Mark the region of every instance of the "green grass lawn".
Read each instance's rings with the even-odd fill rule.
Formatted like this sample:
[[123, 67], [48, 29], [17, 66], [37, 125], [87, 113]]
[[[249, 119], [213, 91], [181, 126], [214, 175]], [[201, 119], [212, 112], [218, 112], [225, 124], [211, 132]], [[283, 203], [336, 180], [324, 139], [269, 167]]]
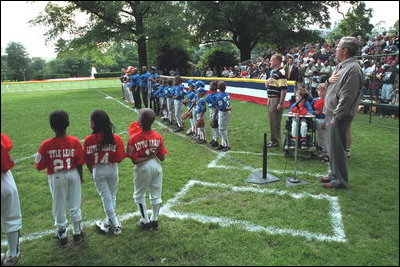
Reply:
[[[164, 172], [162, 197], [165, 209], [161, 210], [159, 231], [140, 232], [134, 225], [139, 218], [133, 199], [133, 164], [127, 159], [119, 164], [120, 182], [117, 198], [117, 215], [127, 215], [127, 220], [122, 221], [123, 229], [121, 236], [101, 235], [93, 225], [85, 228], [87, 234], [83, 243], [76, 245], [71, 240], [66, 248], [60, 249], [50, 233], [21, 243], [21, 257], [18, 265], [249, 265], [399, 265], [399, 120], [395, 119], [374, 117], [370, 126], [368, 115], [357, 114], [352, 125], [353, 140], [351, 157], [348, 162], [350, 187], [345, 190], [327, 190], [322, 188], [317, 180], [318, 174], [327, 174], [328, 164], [314, 160], [300, 157], [297, 164], [297, 176], [310, 184], [286, 188], [285, 176], [294, 176], [294, 158], [284, 158], [281, 148], [270, 149], [268, 157], [268, 170], [280, 178], [279, 182], [261, 186], [248, 184], [244, 181], [253, 169], [260, 169], [262, 165], [262, 135], [269, 130], [265, 106], [232, 100], [233, 109], [231, 121], [228, 131], [232, 152], [220, 154], [204, 146], [196, 144], [182, 134], [175, 134], [158, 119], [153, 128], [162, 134], [169, 152], [166, 159], [162, 164]], [[12, 139], [14, 146], [10, 154], [17, 162], [12, 170], [20, 195], [23, 220], [22, 236], [54, 230], [51, 208], [51, 198], [45, 172], [34, 170], [34, 158], [23, 159], [36, 153], [42, 141], [54, 136], [48, 122], [48, 114], [55, 109], [63, 109], [70, 114], [70, 126], [67, 133], [82, 139], [90, 133], [89, 116], [93, 109], [105, 109], [126, 144], [128, 125], [138, 117], [121, 99], [121, 89], [116, 87], [91, 89], [13, 93], [3, 93], [1, 99], [1, 130]], [[82, 205], [83, 221], [90, 223], [105, 216], [101, 202], [89, 173], [85, 166]], [[343, 241], [322, 240], [292, 233], [297, 232], [328, 236], [335, 236], [335, 221], [332, 217], [330, 198], [336, 199], [345, 237]], [[203, 182], [187, 187], [190, 180]], [[208, 140], [212, 136], [206, 120]], [[2, 253], [8, 248], [2, 245]], [[185, 130], [189, 124], [186, 120]]]

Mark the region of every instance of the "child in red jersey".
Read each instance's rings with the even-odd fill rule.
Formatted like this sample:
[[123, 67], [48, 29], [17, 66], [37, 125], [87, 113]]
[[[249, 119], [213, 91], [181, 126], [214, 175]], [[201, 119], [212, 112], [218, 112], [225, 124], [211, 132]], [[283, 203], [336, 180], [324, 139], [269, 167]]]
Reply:
[[66, 134], [66, 129], [69, 125], [69, 116], [65, 111], [57, 110], [50, 113], [49, 118], [50, 125], [55, 133], [55, 137], [42, 142], [35, 159], [35, 168], [39, 170], [47, 169], [48, 181], [52, 198], [52, 213], [55, 220], [55, 226], [57, 226], [57, 231], [55, 236], [60, 246], [64, 246], [68, 243], [66, 210], [68, 207], [73, 225], [73, 239], [75, 243], [79, 243], [83, 240], [84, 233], [81, 226], [81, 183], [83, 182], [82, 171], [82, 166], [84, 163], [84, 154], [82, 146], [79, 140], [75, 137]]
[[114, 127], [109, 118], [108, 114], [102, 110], [96, 110], [91, 113], [90, 120], [92, 130], [93, 128], [93, 133], [85, 138], [84, 145], [85, 157], [85, 161], [89, 170], [93, 175], [93, 179], [97, 189], [98, 194], [100, 195], [107, 218], [103, 221], [97, 221], [96, 224], [100, 230], [106, 233], [112, 230], [115, 235], [121, 234], [122, 227], [116, 216], [116, 195], [119, 181], [118, 176], [118, 165], [126, 156], [124, 149], [123, 142], [120, 136], [112, 132]]
[[[134, 183], [135, 187], [134, 194], [134, 199], [139, 211], [141, 215], [141, 220], [135, 225], [143, 230], [157, 229], [158, 225], [158, 215], [162, 200], [161, 201], [162, 181], [162, 169], [159, 160], [163, 161], [167, 153], [162, 136], [156, 132], [151, 130], [151, 126], [155, 119], [155, 114], [153, 110], [146, 108], [140, 110], [138, 120], [139, 124], [142, 129], [140, 132], [134, 134], [129, 138], [127, 151], [129, 156], [135, 165], [134, 178], [135, 178]], [[150, 219], [147, 214], [147, 210], [145, 196], [147, 190], [149, 190], [153, 213]]]
[[315, 113], [316, 119], [316, 135], [319, 154], [318, 156], [322, 161], [327, 162], [329, 161], [329, 156], [328, 158], [327, 151], [326, 136], [327, 134], [325, 122], [325, 115], [323, 112], [324, 103], [326, 92], [325, 84], [324, 83], [320, 83], [317, 88], [317, 92], [319, 96], [319, 98], [314, 98], [312, 105]]
[[16, 264], [20, 255], [19, 242], [19, 232], [22, 226], [22, 219], [18, 191], [11, 170], [14, 165], [14, 163], [9, 154], [9, 152], [13, 146], [13, 145], [9, 137], [2, 133], [1, 134], [1, 224], [2, 230], [6, 233], [9, 249], [6, 254], [1, 254], [1, 266], [11, 266]]

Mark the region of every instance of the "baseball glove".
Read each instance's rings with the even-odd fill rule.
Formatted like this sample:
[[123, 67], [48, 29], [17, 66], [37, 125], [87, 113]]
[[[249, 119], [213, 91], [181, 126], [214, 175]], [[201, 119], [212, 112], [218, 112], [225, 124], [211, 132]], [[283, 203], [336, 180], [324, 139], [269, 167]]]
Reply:
[[201, 128], [203, 128], [205, 125], [204, 119], [198, 119], [196, 122], [196, 127]]
[[218, 128], [219, 124], [218, 126], [218, 119], [215, 119], [215, 118], [211, 120], [210, 123], [211, 128]]
[[182, 119], [194, 118], [193, 117], [192, 112], [191, 111], [187, 111], [182, 114]]

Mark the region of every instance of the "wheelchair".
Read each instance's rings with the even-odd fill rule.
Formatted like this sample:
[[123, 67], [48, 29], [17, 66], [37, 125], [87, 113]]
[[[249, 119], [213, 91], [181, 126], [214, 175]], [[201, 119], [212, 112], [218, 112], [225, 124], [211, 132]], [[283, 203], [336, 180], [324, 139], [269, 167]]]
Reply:
[[[302, 146], [300, 131], [301, 126], [298, 124], [298, 131], [297, 135], [298, 137], [297, 146], [298, 150], [304, 157], [313, 158], [317, 158], [317, 155], [320, 149], [317, 145], [316, 136], [316, 125], [314, 117], [304, 117], [307, 124], [307, 131], [305, 143], [306, 145], [304, 148], [304, 142]], [[294, 155], [295, 151], [295, 143], [292, 139], [292, 123], [296, 118], [292, 116], [289, 116], [285, 123], [284, 136], [283, 148], [283, 152], [285, 157], [290, 157]], [[299, 118], [299, 124], [301, 124], [301, 120], [304, 118]]]

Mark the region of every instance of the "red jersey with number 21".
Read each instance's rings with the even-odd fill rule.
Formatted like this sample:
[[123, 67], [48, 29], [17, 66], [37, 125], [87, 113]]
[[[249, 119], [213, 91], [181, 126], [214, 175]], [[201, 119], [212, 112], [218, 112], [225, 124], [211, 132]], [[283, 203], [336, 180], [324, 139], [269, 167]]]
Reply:
[[156, 153], [157, 156], [161, 156], [167, 154], [167, 151], [164, 144], [164, 141], [161, 135], [154, 131], [150, 130], [151, 131], [141, 131], [133, 135], [129, 138], [128, 145], [128, 156], [132, 159], [138, 159], [139, 157], [143, 157], [148, 156], [153, 153]]
[[76, 137], [72, 136], [66, 136], [64, 137], [56, 137], [43, 141], [40, 147], [36, 156], [35, 163], [35, 169], [41, 170], [47, 168], [47, 174], [52, 174], [60, 171], [64, 171], [68, 170], [73, 169], [84, 164], [84, 154], [82, 146], [80, 142]]
[[126, 156], [124, 149], [123, 142], [120, 136], [116, 134], [113, 134], [114, 140], [114, 144], [106, 147], [100, 147], [101, 142], [103, 139], [103, 133], [95, 133], [97, 134], [92, 134], [86, 137], [84, 142], [85, 160], [86, 164], [91, 166], [98, 163], [103, 164], [114, 163], [118, 163], [122, 161]]

